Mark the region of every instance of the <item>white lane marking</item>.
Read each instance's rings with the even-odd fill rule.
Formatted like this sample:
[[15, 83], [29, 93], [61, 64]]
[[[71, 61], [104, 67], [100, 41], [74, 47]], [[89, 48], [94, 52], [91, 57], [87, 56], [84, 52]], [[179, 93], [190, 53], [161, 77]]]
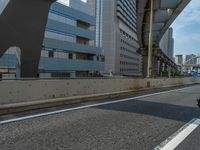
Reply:
[[63, 109], [55, 111], [48, 112], [32, 115], [30, 115], [22, 117], [18, 117], [11, 119], [0, 121], [0, 125], [6, 124], [8, 123], [20, 121], [34, 118], [45, 116], [52, 115], [60, 113], [82, 109], [93, 107], [95, 107], [99, 106], [112, 104], [117, 103], [124, 102], [137, 99], [149, 97], [159, 95], [168, 93], [173, 92], [181, 91], [186, 89], [194, 87], [195, 86], [191, 86], [191, 87], [182, 88], [173, 90], [166, 91], [154, 93], [141, 96], [133, 97], [119, 100], [106, 102], [102, 103], [98, 103], [89, 105], [83, 106], [72, 108]]
[[160, 144], [160, 145], [153, 149], [156, 150], [173, 150], [179, 145], [194, 131], [200, 124], [200, 119], [194, 119], [192, 120], [180, 129], [174, 134], [171, 136], [166, 140]]

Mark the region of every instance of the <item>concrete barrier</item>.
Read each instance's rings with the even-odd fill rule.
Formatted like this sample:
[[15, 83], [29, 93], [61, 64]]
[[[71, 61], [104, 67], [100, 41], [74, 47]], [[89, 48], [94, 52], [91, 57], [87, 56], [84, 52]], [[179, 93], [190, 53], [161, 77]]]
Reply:
[[0, 115], [21, 112], [29, 110], [59, 106], [63, 105], [79, 103], [82, 102], [95, 101], [107, 98], [111, 98], [120, 96], [129, 95], [136, 91], [138, 91], [163, 87], [167, 87], [190, 84], [200, 83], [200, 79], [191, 78], [187, 78], [161, 79], [138, 79], [122, 78], [117, 79], [85, 79], [63, 80], [35, 80], [13, 81], [9, 80], [5, 81], [0, 81]]
[[187, 84], [200, 83], [200, 79], [190, 78], [170, 78], [172, 79], [167, 78], [163, 79], [164, 78], [156, 79], [138, 79], [122, 78], [117, 79], [89, 79], [55, 80], [34, 80], [30, 81], [26, 80], [20, 80], [18, 81], [14, 80], [10, 80], [0, 81], [0, 105], [3, 105], [16, 103], [29, 102], [41, 100], [60, 98], [67, 97], [80, 96], [98, 94], [117, 92], [124, 91], [128, 91], [146, 88], [156, 88], [169, 86], [173, 86]]

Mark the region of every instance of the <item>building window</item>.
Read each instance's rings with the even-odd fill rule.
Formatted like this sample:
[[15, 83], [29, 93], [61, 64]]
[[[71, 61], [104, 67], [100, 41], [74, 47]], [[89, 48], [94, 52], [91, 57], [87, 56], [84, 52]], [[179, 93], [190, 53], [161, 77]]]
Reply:
[[54, 52], [53, 51], [49, 51], [49, 58], [53, 58], [54, 56]]
[[73, 53], [69, 53], [69, 59], [73, 59]]

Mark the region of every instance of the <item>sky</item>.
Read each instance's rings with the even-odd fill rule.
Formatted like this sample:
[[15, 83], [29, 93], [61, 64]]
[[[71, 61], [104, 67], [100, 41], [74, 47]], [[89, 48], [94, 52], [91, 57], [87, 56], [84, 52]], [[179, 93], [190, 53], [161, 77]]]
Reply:
[[172, 26], [174, 30], [174, 34], [175, 46], [174, 51], [175, 49], [175, 55], [178, 54], [200, 54], [200, 0], [191, 0], [191, 1], [188, 5], [179, 16], [172, 25]]
[[[70, 0], [58, 0], [56, 1], [67, 6], [69, 6], [69, 4]], [[80, 0], [82, 1], [86, 3], [87, 3], [87, 0]]]

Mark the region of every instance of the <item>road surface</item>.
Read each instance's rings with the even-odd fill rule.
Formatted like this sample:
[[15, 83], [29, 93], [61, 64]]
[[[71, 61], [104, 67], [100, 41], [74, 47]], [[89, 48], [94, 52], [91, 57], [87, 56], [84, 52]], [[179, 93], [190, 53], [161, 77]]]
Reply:
[[0, 117], [0, 149], [3, 150], [144, 150], [159, 149], [163, 150], [167, 147], [172, 149], [175, 148], [178, 150], [193, 150], [200, 149], [200, 128], [199, 126], [200, 110], [197, 105], [197, 100], [200, 96], [200, 85], [192, 86], [159, 93], [147, 94], [142, 94], [139, 96], [126, 97], [106, 102], [91, 103], [86, 105], [73, 106], [72, 108], [67, 107], [64, 111], [58, 109], [56, 113], [55, 110], [49, 111], [50, 114], [46, 113], [38, 112], [40, 117], [37, 117], [31, 114], [27, 114], [24, 116], [18, 116], [12, 115], [7, 118], [5, 117]]

